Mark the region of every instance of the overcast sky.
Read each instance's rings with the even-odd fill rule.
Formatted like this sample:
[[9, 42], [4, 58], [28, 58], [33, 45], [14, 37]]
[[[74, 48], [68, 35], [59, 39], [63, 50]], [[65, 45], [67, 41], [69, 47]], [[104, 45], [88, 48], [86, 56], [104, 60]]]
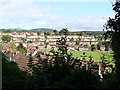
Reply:
[[63, 28], [67, 28], [72, 31], [82, 31], [80, 30], [89, 31], [102, 31], [103, 27], [103, 26], [107, 20], [108, 17], [112, 17], [116, 14], [114, 13], [116, 12], [112, 11], [112, 3], [109, 1], [111, 0], [99, 0], [95, 1], [95, 0], [86, 0], [83, 2], [83, 0], [74, 0], [74, 2], [71, 0], [64, 0], [60, 2], [53, 0], [44, 0], [44, 2], [43, 2], [40, 0], [9, 0], [9, 3], [8, 0], [0, 0], [0, 28], [21, 28], [25, 29], [40, 28], [50, 28], [59, 30]]

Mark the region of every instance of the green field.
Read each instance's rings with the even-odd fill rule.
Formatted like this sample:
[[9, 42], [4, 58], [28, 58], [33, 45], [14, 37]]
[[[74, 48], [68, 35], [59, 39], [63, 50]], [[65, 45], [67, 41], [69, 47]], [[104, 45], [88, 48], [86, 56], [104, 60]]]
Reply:
[[[97, 61], [95, 62], [100, 62], [101, 61], [100, 57], [104, 54], [106, 57], [107, 58], [111, 60], [112, 58], [112, 54], [113, 56], [112, 52], [85, 52], [87, 57], [86, 56], [86, 61], [90, 60], [89, 59], [90, 54], [93, 58], [93, 60]], [[81, 56], [82, 56], [84, 52], [78, 51], [67, 51], [72, 53], [72, 57], [81, 58]], [[46, 54], [47, 53], [51, 50], [45, 50]]]
[[[93, 58], [93, 60], [97, 61], [97, 62], [101, 61], [100, 57], [104, 54], [107, 56], [105, 57], [109, 57], [107, 58], [112, 59], [112, 53], [110, 52], [85, 52], [87, 57], [86, 61], [87, 60], [88, 62], [90, 54]], [[84, 52], [74, 51], [70, 51], [73, 55], [73, 57], [78, 57], [79, 59]]]

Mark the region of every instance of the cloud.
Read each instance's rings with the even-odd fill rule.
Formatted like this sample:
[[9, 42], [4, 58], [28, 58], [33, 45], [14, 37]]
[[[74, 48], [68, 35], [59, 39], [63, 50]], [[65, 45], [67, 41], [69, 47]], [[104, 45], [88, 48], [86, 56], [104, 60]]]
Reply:
[[[102, 30], [103, 27], [102, 27], [106, 20], [101, 17], [79, 17], [81, 16], [74, 18], [69, 18], [69, 19], [64, 17], [64, 18], [59, 15], [56, 15], [56, 14], [52, 12], [52, 5], [45, 4], [43, 5], [40, 4], [40, 5], [33, 4], [33, 0], [30, 0], [30, 2], [21, 2], [21, 0], [10, 0], [14, 2], [0, 2], [0, 28], [23, 28], [28, 29], [44, 27], [45, 28], [51, 28], [60, 30], [60, 29], [64, 28], [68, 28], [68, 29], [73, 31], [73, 30], [77, 31], [78, 30]], [[60, 10], [64, 10], [63, 6], [62, 8], [61, 6]], [[20, 3], [17, 2], [19, 1]]]
[[64, 19], [58, 20], [58, 19], [52, 22], [56, 22], [57, 23], [52, 23], [48, 22], [50, 23], [48, 24], [50, 28], [55, 27], [53, 28], [58, 28], [59, 30], [63, 28], [67, 28], [72, 31], [83, 30], [87, 31], [86, 30], [92, 31], [90, 30], [94, 31], [92, 30], [101, 31], [102, 31], [103, 27], [103, 26], [106, 22], [106, 20], [101, 17], [76, 17], [78, 18], [70, 19]]
[[113, 0], [8, 0], [10, 1], [6, 0], [0, 0], [0, 2], [104, 2], [115, 1]]
[[31, 3], [32, 2], [27, 3], [29, 2], [25, 3], [27, 2], [22, 3], [12, 2], [3, 2], [5, 3], [0, 3], [0, 19], [1, 21], [0, 26], [6, 26], [6, 27], [10, 25], [19, 24], [24, 24], [34, 22], [40, 20], [41, 20], [46, 17], [49, 17], [50, 15], [50, 9], [47, 5], [45, 6], [37, 6]]

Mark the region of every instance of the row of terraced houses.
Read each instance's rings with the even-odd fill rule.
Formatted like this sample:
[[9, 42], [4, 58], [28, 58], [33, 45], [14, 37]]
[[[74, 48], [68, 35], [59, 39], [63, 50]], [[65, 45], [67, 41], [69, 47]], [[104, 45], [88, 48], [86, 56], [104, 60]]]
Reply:
[[[1, 38], [4, 35], [10, 35], [12, 38], [10, 42], [14, 42], [18, 47], [19, 43], [24, 43], [22, 44], [26, 47], [34, 47], [32, 48], [38, 47], [39, 50], [48, 49], [49, 49], [53, 48], [57, 50], [56, 42], [59, 38], [64, 37], [65, 37], [65, 35], [57, 36], [53, 34], [54, 35], [47, 35], [47, 36], [42, 33], [39, 35], [37, 35], [37, 32], [19, 32], [3, 33], [1, 31], [0, 36]], [[66, 35], [67, 42], [68, 46], [68, 51], [73, 51], [77, 50], [82, 51], [90, 51], [90, 46], [93, 44], [98, 44], [99, 40], [98, 42], [98, 38], [96, 38], [93, 36], [88, 36], [72, 35]], [[101, 51], [104, 51], [105, 47], [103, 46], [101, 46]], [[27, 43], [30, 42], [32, 43]]]

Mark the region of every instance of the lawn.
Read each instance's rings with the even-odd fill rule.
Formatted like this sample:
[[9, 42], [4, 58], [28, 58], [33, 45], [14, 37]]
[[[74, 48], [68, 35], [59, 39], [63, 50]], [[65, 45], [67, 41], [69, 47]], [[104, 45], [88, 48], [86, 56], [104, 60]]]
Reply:
[[[106, 57], [107, 58], [111, 60], [112, 58], [112, 54], [113, 56], [112, 52], [85, 52], [87, 57], [86, 56], [86, 61], [90, 60], [89, 59], [90, 54], [93, 58], [93, 60], [97, 61], [95, 62], [100, 62], [101, 61], [100, 57], [104, 54]], [[81, 58], [81, 56], [82, 56], [84, 52], [78, 51], [67, 51], [71, 53], [72, 53], [72, 57]], [[46, 54], [47, 53], [51, 50], [45, 50]]]
[[[97, 62], [101, 61], [100, 57], [104, 54], [105, 54], [107, 58], [112, 59], [112, 53], [110, 52], [85, 52], [87, 57], [86, 59], [88, 62], [90, 54], [93, 58], [93, 60], [95, 60]], [[77, 57], [80, 58], [81, 56], [81, 54], [82, 56], [84, 52], [76, 51], [68, 51], [71, 52], [73, 55], [73, 57]]]
[[[104, 54], [106, 57], [107, 58], [110, 60], [111, 60], [113, 55], [112, 52], [87, 52], [89, 51], [85, 52], [87, 57], [86, 56], [86, 61], [89, 61], [89, 58], [90, 54], [93, 58], [93, 60], [97, 61], [95, 62], [100, 62], [101, 61], [100, 57]], [[67, 51], [71, 53], [72, 53], [72, 57], [81, 58], [81, 56], [82, 56], [84, 52], [78, 51]], [[44, 52], [48, 53], [50, 50], [45, 50]]]

